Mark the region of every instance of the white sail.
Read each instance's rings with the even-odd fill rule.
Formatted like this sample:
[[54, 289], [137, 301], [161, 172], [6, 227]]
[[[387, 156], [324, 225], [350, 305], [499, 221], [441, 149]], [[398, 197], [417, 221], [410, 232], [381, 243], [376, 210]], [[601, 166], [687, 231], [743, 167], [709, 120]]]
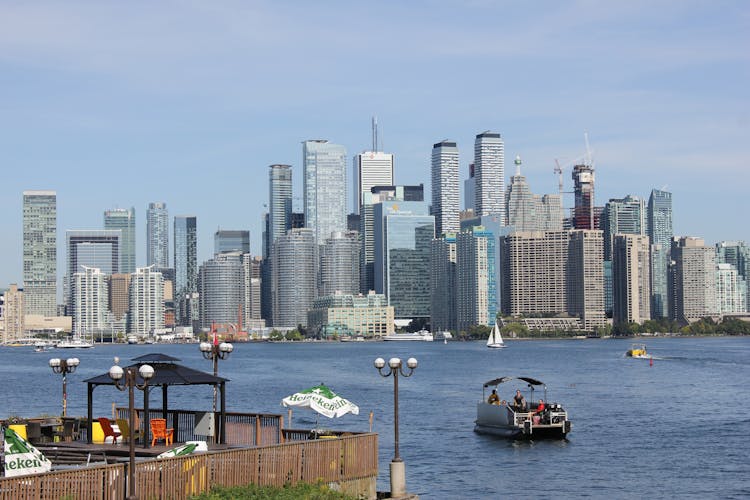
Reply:
[[488, 338], [487, 343], [487, 347], [492, 348], [502, 348], [506, 347], [502, 338], [499, 328], [496, 321], [495, 324]]

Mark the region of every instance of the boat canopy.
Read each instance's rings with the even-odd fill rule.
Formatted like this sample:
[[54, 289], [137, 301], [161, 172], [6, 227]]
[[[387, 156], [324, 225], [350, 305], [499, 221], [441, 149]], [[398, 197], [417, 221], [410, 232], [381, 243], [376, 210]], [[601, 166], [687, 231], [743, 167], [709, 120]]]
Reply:
[[544, 383], [538, 380], [532, 378], [526, 377], [501, 377], [489, 381], [484, 383], [483, 387], [486, 388], [492, 386], [496, 386], [502, 383], [510, 381], [515, 379], [524, 381], [531, 385], [544, 385]]

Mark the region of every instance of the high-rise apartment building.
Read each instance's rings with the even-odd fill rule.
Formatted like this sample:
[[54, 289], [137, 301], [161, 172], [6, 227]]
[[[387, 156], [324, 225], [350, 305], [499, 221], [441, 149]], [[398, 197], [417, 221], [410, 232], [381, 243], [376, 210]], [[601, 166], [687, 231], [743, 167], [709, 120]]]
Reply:
[[594, 184], [595, 178], [593, 166], [582, 164], [574, 166], [572, 173], [572, 178], [574, 182], [574, 196], [573, 225], [573, 229], [599, 229], [599, 223], [594, 204]]
[[716, 245], [717, 264], [729, 264], [737, 270], [738, 276], [746, 285], [747, 289], [745, 294], [746, 298], [745, 310], [750, 312], [750, 247], [743, 241], [722, 241]]
[[197, 220], [195, 216], [175, 216], [174, 221], [174, 251], [175, 273], [175, 290], [178, 295], [182, 293], [197, 291], [197, 276], [198, 272], [197, 259]]
[[25, 321], [24, 291], [18, 288], [17, 284], [11, 284], [5, 292], [3, 296], [4, 301], [2, 314], [4, 325], [4, 331], [1, 339], [3, 343], [9, 343], [24, 337]]
[[567, 285], [567, 314], [580, 317], [584, 330], [592, 331], [608, 324], [604, 311], [603, 240], [603, 233], [599, 230], [572, 230], [570, 234], [570, 240], [568, 256]]
[[202, 328], [210, 328], [213, 323], [225, 324], [237, 322], [240, 307], [244, 307], [244, 289], [245, 277], [241, 252], [228, 252], [217, 254], [211, 259], [201, 265], [199, 271], [198, 285], [200, 309], [200, 320]]
[[274, 164], [269, 167], [269, 226], [266, 245], [268, 245], [267, 253], [270, 254], [270, 248], [274, 241], [279, 237], [285, 234], [291, 228], [292, 206], [292, 167], [288, 165]]
[[651, 319], [650, 262], [650, 248], [648, 236], [635, 234], [616, 234], [613, 238], [612, 263], [613, 303], [613, 320], [614, 324], [623, 323], [642, 323], [647, 320]]
[[73, 332], [78, 336], [97, 336], [107, 329], [109, 321], [108, 312], [109, 308], [108, 277], [99, 269], [84, 266], [82, 271], [74, 273], [72, 285], [73, 307], [72, 319], [73, 323]]
[[214, 254], [218, 254], [222, 253], [231, 252], [250, 253], [250, 233], [246, 230], [224, 230], [218, 229], [214, 235]]
[[373, 227], [374, 239], [374, 283], [376, 292], [386, 295], [389, 302], [394, 308], [396, 318], [430, 318], [430, 291], [429, 270], [431, 241], [435, 236], [434, 228], [435, 218], [428, 214], [428, 209], [425, 202], [407, 201], [384, 201], [374, 205], [374, 223]]
[[644, 201], [638, 197], [629, 195], [621, 199], [610, 199], [606, 205], [602, 217], [602, 228], [604, 232], [604, 260], [612, 260], [612, 245], [613, 239], [616, 234], [628, 234], [643, 235], [647, 234], [647, 217]]
[[720, 263], [716, 265], [716, 269], [717, 314], [729, 314], [744, 313], [748, 311], [746, 306], [747, 296], [747, 285], [743, 277], [739, 275], [736, 269], [732, 264]]
[[453, 330], [457, 330], [456, 309], [456, 234], [448, 233], [432, 240], [430, 252], [430, 274], [431, 328], [433, 332]]
[[476, 186], [475, 167], [474, 163], [469, 163], [469, 177], [464, 180], [464, 203], [463, 207], [465, 211], [468, 210], [474, 210], [476, 203]]
[[151, 202], [147, 211], [147, 266], [155, 265], [158, 268], [169, 268], [169, 240], [168, 211], [165, 203], [161, 202]]
[[670, 319], [686, 324], [717, 313], [716, 296], [716, 261], [714, 248], [706, 246], [702, 238], [690, 237], [674, 237], [671, 246], [671, 262], [669, 268], [670, 302]]
[[431, 171], [432, 193], [432, 214], [435, 218], [435, 230], [437, 235], [448, 232], [459, 232], [459, 152], [455, 142], [445, 140], [433, 145], [432, 154]]
[[316, 244], [321, 245], [333, 232], [346, 230], [347, 225], [346, 216], [346, 151], [343, 146], [330, 143], [325, 140], [308, 140], [303, 143], [303, 183], [305, 227], [314, 230]]
[[486, 131], [480, 134], [476, 135], [474, 151], [474, 166], [476, 186], [474, 211], [476, 216], [499, 215], [504, 218], [505, 201], [504, 196], [505, 191], [504, 178], [504, 143], [499, 133]]
[[164, 284], [162, 273], [155, 271], [153, 265], [137, 269], [131, 276], [129, 313], [128, 322], [128, 332], [135, 334], [145, 334], [149, 335], [165, 327]]
[[359, 233], [355, 231], [333, 232], [320, 249], [320, 269], [321, 279], [319, 296], [332, 295], [336, 293], [358, 295], [360, 288], [360, 250]]
[[672, 193], [661, 190], [653, 189], [649, 198], [647, 208], [648, 217], [647, 222], [648, 234], [651, 244], [651, 292], [652, 296], [651, 303], [652, 318], [666, 318], [669, 312], [668, 297], [668, 264], [670, 260], [671, 241], [673, 236], [672, 211]]
[[135, 272], [136, 264], [136, 228], [135, 207], [128, 209], [112, 209], [104, 211], [104, 230], [121, 230], [120, 245], [120, 257], [119, 261], [120, 267], [119, 272], [129, 274]]
[[316, 261], [318, 254], [314, 230], [307, 228], [292, 229], [276, 240], [272, 248], [273, 259], [271, 267], [272, 271], [273, 327], [295, 327], [300, 324], [307, 325], [307, 312], [316, 296]]
[[86, 267], [99, 269], [104, 275], [111, 275], [119, 272], [119, 255], [121, 230], [66, 230], [67, 263], [66, 284], [64, 292], [64, 302], [68, 310], [68, 314], [72, 316], [73, 308], [73, 282], [75, 273], [84, 272]]
[[394, 159], [393, 154], [374, 151], [367, 151], [355, 155], [353, 160], [354, 182], [354, 213], [360, 214], [365, 195], [371, 192], [371, 189], [376, 186], [388, 186], [393, 185], [394, 171]]
[[456, 317], [458, 330], [466, 331], [470, 326], [481, 325], [489, 326], [494, 325], [497, 311], [497, 289], [495, 264], [495, 238], [493, 233], [480, 226], [456, 234]]
[[108, 294], [109, 292], [109, 309], [112, 313], [116, 321], [122, 320], [129, 311], [129, 294], [130, 282], [132, 274], [114, 274], [109, 277]]
[[244, 325], [248, 328], [260, 328], [265, 327], [265, 322], [262, 318], [261, 311], [261, 291], [262, 281], [261, 277], [262, 267], [262, 258], [248, 254], [244, 254], [242, 258], [244, 282], [244, 298], [243, 319]]
[[25, 314], [36, 314], [49, 317], [57, 315], [57, 230], [56, 191], [23, 191], [23, 281]]

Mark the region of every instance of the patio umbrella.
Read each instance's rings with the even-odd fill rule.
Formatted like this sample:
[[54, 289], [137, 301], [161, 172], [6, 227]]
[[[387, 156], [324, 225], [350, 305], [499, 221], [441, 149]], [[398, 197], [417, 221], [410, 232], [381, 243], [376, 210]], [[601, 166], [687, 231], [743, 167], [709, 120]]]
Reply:
[[5, 472], [6, 477], [30, 474], [35, 474], [50, 471], [52, 466], [51, 461], [44, 456], [40, 451], [20, 436], [12, 428], [6, 428], [4, 434]]
[[359, 407], [346, 399], [339, 396], [324, 384], [320, 384], [311, 388], [298, 392], [287, 397], [282, 400], [282, 406], [289, 407], [287, 406], [310, 408], [323, 415], [329, 418], [339, 417], [348, 413], [358, 415], [359, 411]]

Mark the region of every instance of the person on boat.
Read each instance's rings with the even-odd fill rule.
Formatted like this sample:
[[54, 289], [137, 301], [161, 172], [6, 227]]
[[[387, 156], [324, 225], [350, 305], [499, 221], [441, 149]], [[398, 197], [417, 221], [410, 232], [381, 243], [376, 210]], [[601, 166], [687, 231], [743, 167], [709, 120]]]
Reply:
[[517, 389], [516, 394], [513, 399], [515, 408], [519, 410], [525, 410], [526, 408], [526, 401], [524, 397], [519, 389]]
[[493, 389], [492, 392], [489, 397], [487, 403], [489, 404], [493, 404], [497, 405], [500, 403], [500, 399], [498, 395], [497, 394], [496, 389]]
[[536, 409], [535, 412], [536, 413], [540, 414], [541, 413], [544, 411], [546, 407], [544, 402], [541, 398], [539, 401]]

